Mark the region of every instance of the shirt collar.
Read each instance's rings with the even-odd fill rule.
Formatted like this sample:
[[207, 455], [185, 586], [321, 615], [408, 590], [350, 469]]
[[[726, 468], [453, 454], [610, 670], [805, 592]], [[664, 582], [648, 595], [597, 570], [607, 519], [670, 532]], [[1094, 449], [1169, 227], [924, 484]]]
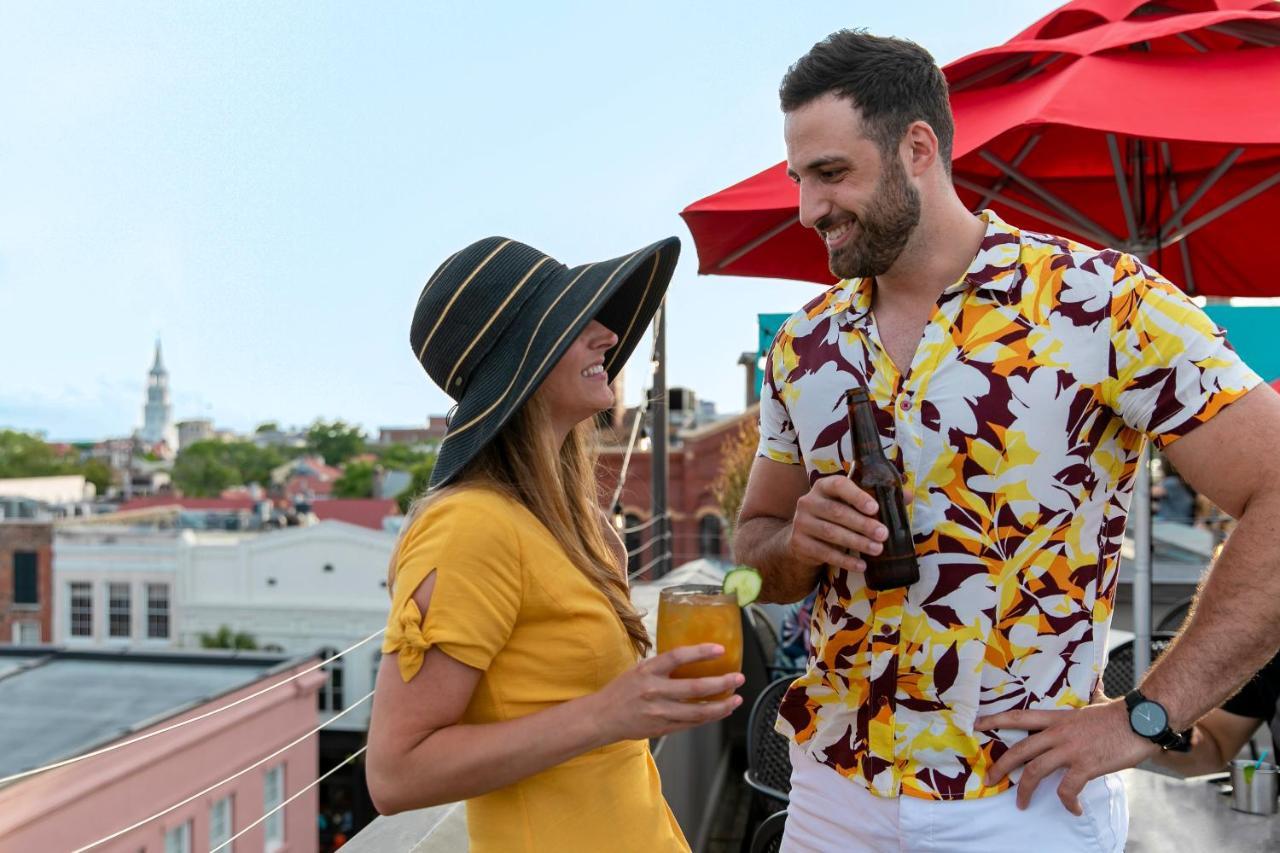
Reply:
[[[968, 286], [979, 290], [1006, 292], [1017, 282], [1021, 247], [1021, 231], [1005, 222], [993, 211], [986, 208], [978, 216], [986, 223], [987, 228], [976, 255], [963, 276], [946, 291]], [[870, 322], [870, 312], [872, 300], [872, 278], [857, 278], [839, 281], [828, 293], [826, 309], [834, 313], [849, 312], [855, 325], [865, 325]]]

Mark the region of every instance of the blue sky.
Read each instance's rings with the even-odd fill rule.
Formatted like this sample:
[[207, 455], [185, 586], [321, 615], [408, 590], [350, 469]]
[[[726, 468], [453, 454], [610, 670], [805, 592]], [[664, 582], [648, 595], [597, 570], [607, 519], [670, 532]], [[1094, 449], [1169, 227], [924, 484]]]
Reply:
[[[520, 3], [52, 3], [7, 1], [0, 13], [0, 305], [0, 424], [69, 439], [126, 434], [138, 425], [155, 336], [161, 335], [178, 418], [212, 417], [219, 426], [246, 430], [267, 419], [295, 425], [338, 416], [366, 426], [416, 423], [450, 405], [414, 361], [407, 342], [410, 314], [422, 283], [442, 259], [473, 239], [499, 233], [533, 244], [571, 265], [616, 256], [671, 233], [686, 243], [668, 300], [668, 379], [731, 411], [743, 408], [740, 353], [756, 345], [755, 314], [793, 310], [817, 292], [810, 284], [695, 275], [695, 251], [677, 211], [690, 202], [752, 174], [784, 156], [776, 87], [786, 67], [831, 30], [854, 26], [915, 39], [942, 63], [1006, 39], [1059, 4], [1037, 0], [936, 0], [906, 4], [851, 2], [821, 8], [776, 2]], [[626, 397], [638, 401], [641, 377], [634, 361]]]

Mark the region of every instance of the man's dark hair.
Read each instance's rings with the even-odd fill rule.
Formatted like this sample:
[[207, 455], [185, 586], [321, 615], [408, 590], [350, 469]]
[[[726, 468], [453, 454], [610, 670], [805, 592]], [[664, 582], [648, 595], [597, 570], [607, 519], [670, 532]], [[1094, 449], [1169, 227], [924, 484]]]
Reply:
[[830, 92], [850, 99], [860, 112], [869, 138], [879, 146], [884, 155], [894, 152], [912, 121], [923, 120], [931, 126], [939, 142], [939, 150], [946, 172], [950, 175], [954, 128], [946, 79], [928, 51], [911, 41], [872, 35], [860, 30], [840, 30], [823, 39], [788, 69], [781, 83], [779, 94], [783, 112], [791, 112]]

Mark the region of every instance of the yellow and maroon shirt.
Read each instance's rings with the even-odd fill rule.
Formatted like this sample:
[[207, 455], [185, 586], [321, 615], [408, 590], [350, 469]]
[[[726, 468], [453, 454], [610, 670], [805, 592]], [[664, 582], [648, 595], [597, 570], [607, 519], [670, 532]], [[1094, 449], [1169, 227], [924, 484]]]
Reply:
[[858, 382], [871, 390], [883, 444], [915, 496], [909, 510], [922, 578], [909, 588], [877, 593], [866, 588], [861, 574], [830, 569], [820, 581], [810, 629], [815, 654], [782, 703], [777, 728], [813, 757], [879, 795], [946, 800], [986, 797], [1010, 785], [986, 786], [985, 772], [1024, 732], [974, 732], [975, 717], [1008, 709], [1053, 709], [1087, 705], [1103, 666], [1126, 516], [1140, 453], [1148, 436], [1164, 448], [1261, 382], [1227, 344], [1224, 335], [1183, 293], [1133, 256], [1013, 228], [986, 210], [987, 233], [967, 274], [940, 295], [906, 376], [899, 372], [880, 343], [871, 309], [873, 281], [843, 280], [787, 320], [770, 348], [762, 396], [760, 455], [780, 463], [804, 464], [811, 480], [848, 471], [852, 454], [842, 394]]

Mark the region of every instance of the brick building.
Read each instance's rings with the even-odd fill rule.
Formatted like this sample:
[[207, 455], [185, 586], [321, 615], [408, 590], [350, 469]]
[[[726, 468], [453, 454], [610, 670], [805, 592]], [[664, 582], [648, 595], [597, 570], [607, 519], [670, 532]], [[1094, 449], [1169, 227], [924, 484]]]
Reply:
[[[712, 488], [720, 473], [725, 445], [736, 437], [741, 426], [758, 418], [758, 406], [753, 406], [745, 412], [692, 429], [673, 431], [668, 457], [668, 510], [670, 517], [672, 567], [702, 557], [731, 560], [727, 524]], [[628, 529], [651, 520], [651, 494], [652, 460], [650, 451], [637, 448], [632, 455], [620, 502]], [[611, 436], [605, 432], [602, 437], [619, 443], [601, 447], [599, 461], [599, 480], [603, 494], [610, 494], [615, 490], [626, 449], [626, 429], [619, 429]], [[640, 551], [629, 558], [630, 572], [641, 569], [658, 556], [661, 547], [651, 542], [657, 530], [655, 525], [626, 535], [628, 551]]]
[[51, 522], [11, 521], [0, 520], [0, 644], [34, 645], [53, 642], [52, 567], [52, 526]]

